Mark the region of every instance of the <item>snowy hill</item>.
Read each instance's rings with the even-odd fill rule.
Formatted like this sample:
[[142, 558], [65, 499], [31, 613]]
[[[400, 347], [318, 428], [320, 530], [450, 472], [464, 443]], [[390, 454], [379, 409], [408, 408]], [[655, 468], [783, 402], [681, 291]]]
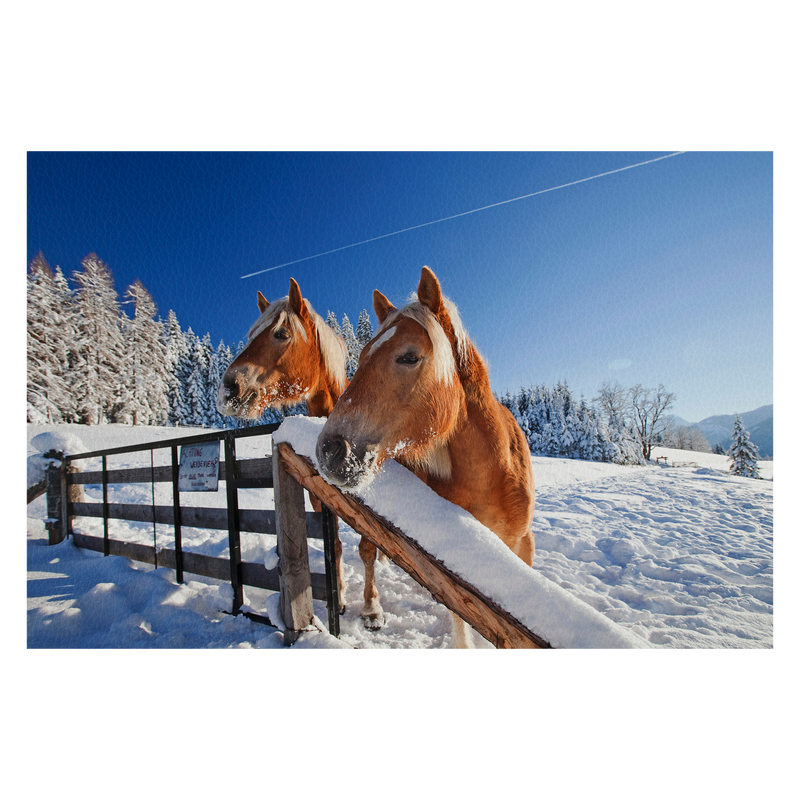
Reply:
[[[725, 456], [657, 449], [653, 456], [666, 456], [669, 466], [630, 467], [565, 459], [532, 457], [538, 496], [533, 528], [537, 539], [534, 569], [648, 644], [663, 648], [772, 648], [772, 462], [760, 462], [763, 481], [730, 476]], [[49, 548], [43, 521], [47, 513], [43, 496], [28, 506], [28, 648], [281, 648], [281, 630], [222, 613], [230, 608], [230, 587], [188, 576], [186, 585], [175, 585], [173, 571], [77, 550], [70, 540]], [[357, 553], [359, 536], [342, 525], [348, 609], [341, 621], [341, 642], [323, 632], [303, 634], [295, 649], [343, 647], [390, 649], [442, 648], [451, 646], [450, 614], [394, 564], [377, 564], [377, 578], [388, 623], [381, 631], [369, 632], [360, 623], [364, 571]], [[28, 443], [38, 433], [55, 430], [79, 437], [87, 450], [196, 432], [191, 429], [28, 425]], [[226, 532], [185, 529], [184, 547], [223, 557], [227, 550]], [[274, 558], [274, 536], [242, 534], [244, 560], [268, 562]], [[112, 521], [114, 535], [153, 545], [153, 525]], [[112, 487], [111, 502], [150, 502], [150, 486]], [[239, 492], [242, 507], [272, 507], [271, 491], [247, 490]], [[276, 595], [245, 588], [246, 601], [253, 610], [270, 612]], [[242, 443], [242, 456], [268, 453], [268, 438]], [[324, 571], [321, 543], [309, 543], [313, 571]], [[97, 534], [103, 521], [80, 519], [80, 530]], [[214, 505], [224, 503], [224, 492], [203, 494], [202, 502]], [[159, 526], [156, 535], [163, 546], [169, 546], [169, 526]], [[121, 456], [114, 466], [137, 465], [134, 456]], [[86, 487], [88, 497], [99, 500], [99, 487]], [[672, 467], [673, 462], [695, 461], [698, 467]], [[319, 620], [327, 619], [323, 603], [315, 608]], [[488, 642], [477, 640], [477, 647], [490, 648]]]

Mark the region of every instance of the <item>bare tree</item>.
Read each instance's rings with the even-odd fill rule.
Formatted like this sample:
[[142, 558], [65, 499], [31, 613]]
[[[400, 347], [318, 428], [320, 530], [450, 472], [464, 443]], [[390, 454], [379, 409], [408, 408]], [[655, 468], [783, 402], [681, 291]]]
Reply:
[[686, 437], [687, 441], [687, 449], [698, 452], [711, 453], [711, 447], [706, 437], [700, 429], [696, 426], [692, 426], [687, 429]]
[[617, 381], [613, 384], [606, 380], [602, 385], [598, 397], [594, 398], [592, 402], [598, 404], [602, 414], [610, 427], [615, 428], [621, 428], [627, 425], [626, 415], [627, 411], [627, 393]]
[[661, 383], [656, 389], [647, 389], [638, 384], [628, 391], [628, 403], [631, 416], [631, 423], [633, 431], [641, 447], [645, 459], [649, 461], [652, 448], [669, 429], [671, 420], [665, 416], [666, 412], [672, 405], [676, 398], [675, 394], [667, 391]]

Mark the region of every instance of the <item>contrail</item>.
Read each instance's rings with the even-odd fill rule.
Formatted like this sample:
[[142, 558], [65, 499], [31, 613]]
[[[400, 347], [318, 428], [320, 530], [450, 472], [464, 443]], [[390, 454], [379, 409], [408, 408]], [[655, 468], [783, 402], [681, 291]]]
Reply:
[[284, 267], [327, 255], [424, 227], [447, 221], [492, 208], [572, 186], [585, 182], [646, 165], [682, 154], [688, 151], [678, 151], [666, 155], [567, 183], [530, 193], [525, 195], [477, 208], [432, 221], [420, 224], [351, 244], [302, 258], [241, 276], [241, 279], [252, 277]]

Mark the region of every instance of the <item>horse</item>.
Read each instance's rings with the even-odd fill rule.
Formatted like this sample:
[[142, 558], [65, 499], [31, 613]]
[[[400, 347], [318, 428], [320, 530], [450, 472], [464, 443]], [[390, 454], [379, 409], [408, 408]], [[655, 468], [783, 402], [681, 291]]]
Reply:
[[227, 369], [218, 388], [217, 407], [222, 414], [245, 418], [257, 419], [267, 407], [298, 404], [305, 399], [310, 416], [324, 417], [329, 415], [347, 383], [346, 369], [347, 351], [344, 341], [327, 325], [303, 296], [296, 281], [291, 277], [289, 295], [270, 304], [261, 292], [257, 291], [257, 303], [260, 316], [249, 330], [246, 346]]
[[[524, 562], [531, 566], [535, 549], [532, 525], [534, 505], [534, 481], [528, 444], [512, 414], [492, 395], [486, 363], [464, 329], [456, 306], [443, 295], [439, 281], [431, 269], [423, 266], [416, 296], [399, 310], [380, 291], [373, 292], [373, 305], [380, 325], [374, 337], [362, 350], [356, 372], [323, 426], [316, 445], [316, 457], [324, 479], [347, 491], [370, 479], [389, 457], [411, 470], [436, 493], [464, 509], [493, 532]], [[453, 613], [455, 647], [470, 647], [469, 626]], [[368, 613], [382, 614], [378, 593], [373, 583]]]
[[[310, 417], [327, 417], [347, 384], [346, 365], [348, 355], [345, 343], [322, 319], [302, 293], [296, 281], [291, 277], [289, 296], [269, 303], [261, 292], [257, 291], [257, 304], [260, 315], [249, 331], [246, 346], [227, 369], [218, 388], [217, 407], [220, 413], [241, 418], [258, 419], [266, 408], [298, 404], [305, 400]], [[337, 523], [334, 540], [337, 576], [340, 592], [340, 614], [345, 612], [345, 585], [343, 573], [342, 550]], [[316, 512], [322, 509], [319, 501], [312, 497], [312, 505]]]
[[[217, 407], [222, 414], [256, 420], [266, 408], [297, 404], [305, 400], [310, 417], [328, 417], [348, 383], [346, 369], [348, 355], [345, 343], [316, 313], [308, 299], [304, 298], [296, 281], [291, 277], [289, 295], [270, 304], [258, 290], [257, 303], [260, 316], [250, 328], [246, 346], [228, 368], [218, 388]], [[338, 611], [344, 615], [346, 587], [343, 572], [342, 548], [336, 521], [334, 542], [340, 602]], [[362, 536], [359, 546], [359, 553], [367, 575], [372, 577], [378, 549]], [[361, 614], [366, 628], [380, 627], [383, 623], [382, 615], [365, 616]], [[375, 580], [369, 576], [365, 583], [365, 601]], [[321, 503], [312, 495], [311, 502], [315, 512], [321, 509]]]

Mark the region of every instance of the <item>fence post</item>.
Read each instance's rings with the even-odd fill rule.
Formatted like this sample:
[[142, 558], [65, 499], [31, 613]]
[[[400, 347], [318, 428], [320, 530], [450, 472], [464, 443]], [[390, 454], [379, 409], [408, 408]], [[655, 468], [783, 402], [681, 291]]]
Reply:
[[279, 452], [273, 441], [272, 456], [277, 540], [277, 549], [279, 558], [278, 569], [280, 585], [280, 609], [285, 627], [284, 644], [291, 645], [296, 641], [301, 630], [312, 625], [314, 616], [308, 550], [304, 491], [298, 482], [287, 473]]
[[182, 535], [181, 511], [179, 485], [179, 469], [178, 446], [172, 444], [171, 451], [172, 486], [173, 492], [173, 521], [175, 552], [176, 576], [176, 583], [184, 583], [183, 570]]
[[321, 504], [322, 524], [324, 547], [326, 587], [328, 614], [329, 633], [338, 638], [340, 634], [339, 615], [339, 592], [336, 559], [335, 544], [338, 522], [336, 517], [326, 505]]
[[240, 532], [240, 523], [236, 467], [235, 439], [232, 431], [226, 431], [224, 435], [225, 473], [228, 522], [229, 546], [229, 555], [231, 575], [230, 579], [234, 595], [232, 613], [237, 616], [244, 601], [242, 578]]
[[[65, 468], [63, 461], [59, 463], [51, 463], [46, 470], [47, 521], [46, 525], [48, 532], [49, 545], [54, 545], [63, 541], [65, 534], [63, 519], [64, 497], [62, 497], [62, 472]], [[46, 457], [62, 458], [63, 454], [46, 453]]]

